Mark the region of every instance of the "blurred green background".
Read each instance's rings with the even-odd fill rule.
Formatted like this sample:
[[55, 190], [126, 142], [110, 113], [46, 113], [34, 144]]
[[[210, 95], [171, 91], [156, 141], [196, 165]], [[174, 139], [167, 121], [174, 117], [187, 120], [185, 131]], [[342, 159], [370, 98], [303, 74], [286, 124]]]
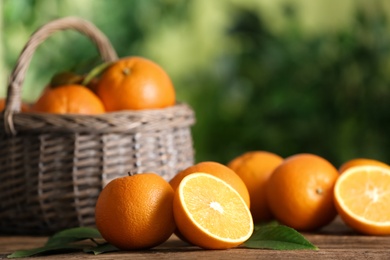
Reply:
[[[70, 15], [84, 18], [92, 22], [106, 34], [121, 57], [136, 55], [147, 57], [159, 63], [170, 75], [175, 85], [178, 99], [191, 105], [196, 113], [197, 124], [192, 128], [197, 161], [211, 160], [225, 163], [243, 152], [253, 150], [268, 150], [284, 157], [303, 152], [315, 153], [327, 159], [337, 167], [343, 162], [352, 158], [361, 157], [374, 158], [390, 164], [390, 1], [384, 0], [271, 0], [109, 0], [1, 0], [0, 5], [1, 44], [0, 53], [1, 96], [5, 95], [8, 76], [14, 65], [22, 48], [33, 31], [50, 20]], [[70, 69], [83, 70], [97, 58], [97, 52], [86, 38], [75, 32], [67, 31], [52, 36], [38, 48], [30, 65], [23, 89], [23, 99], [31, 103], [37, 98], [55, 72]]]

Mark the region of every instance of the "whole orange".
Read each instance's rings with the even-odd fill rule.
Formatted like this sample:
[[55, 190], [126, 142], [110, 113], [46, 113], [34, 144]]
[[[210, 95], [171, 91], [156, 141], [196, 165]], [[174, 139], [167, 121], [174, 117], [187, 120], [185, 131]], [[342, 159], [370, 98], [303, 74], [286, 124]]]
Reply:
[[272, 214], [267, 202], [266, 195], [266, 188], [267, 182], [273, 171], [276, 167], [282, 163], [283, 159], [281, 156], [267, 151], [249, 151], [235, 158], [228, 163], [228, 167], [235, 171], [237, 175], [239, 175], [246, 185], [250, 198], [250, 208], [254, 222], [266, 221], [272, 219]]
[[207, 173], [219, 178], [223, 180], [233, 187], [242, 197], [247, 205], [250, 206], [250, 199], [248, 190], [245, 184], [241, 178], [232, 170], [226, 166], [220, 163], [216, 162], [209, 161], [205, 161], [194, 165], [187, 168], [180, 172], [172, 178], [169, 183], [175, 191], [176, 190], [183, 178], [190, 174], [195, 173]]
[[64, 86], [52, 87], [47, 87], [39, 98], [32, 107], [32, 111], [37, 112], [41, 112], [63, 114], [100, 114], [105, 112], [104, 106], [99, 98], [89, 89], [84, 86], [80, 85], [62, 85]]
[[335, 183], [339, 175], [337, 169], [327, 160], [319, 156], [312, 154], [298, 154], [286, 158], [273, 172], [267, 184], [266, 192], [268, 204], [273, 214], [278, 221], [299, 231], [312, 231], [320, 228], [331, 222], [337, 214], [333, 200], [333, 191]]
[[152, 109], [164, 108], [175, 104], [175, 90], [171, 80], [167, 73], [157, 64], [147, 59], [140, 57], [127, 57], [119, 60], [111, 65], [102, 73], [97, 86], [97, 93], [104, 105], [107, 111], [129, 110]]
[[173, 233], [175, 229], [175, 225], [173, 213], [173, 204], [174, 192], [170, 185], [159, 175], [152, 173], [143, 173], [124, 177], [117, 178], [108, 183], [101, 192], [98, 198], [95, 209], [95, 217], [96, 225], [103, 238], [108, 242], [122, 250], [145, 249], [154, 247], [166, 241]]
[[339, 173], [342, 173], [348, 169], [354, 166], [379, 166], [386, 167], [390, 168], [390, 166], [389, 165], [385, 163], [374, 159], [366, 158], [354, 158], [343, 163], [339, 168]]

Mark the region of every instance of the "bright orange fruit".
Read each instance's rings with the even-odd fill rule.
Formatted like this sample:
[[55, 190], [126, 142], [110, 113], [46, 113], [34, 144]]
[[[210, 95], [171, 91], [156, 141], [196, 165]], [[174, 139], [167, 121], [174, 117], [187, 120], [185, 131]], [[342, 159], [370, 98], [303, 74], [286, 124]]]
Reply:
[[164, 108], [175, 104], [175, 90], [171, 80], [167, 73], [157, 64], [147, 59], [139, 57], [127, 57], [119, 60], [106, 69], [101, 76], [97, 85], [97, 93], [104, 105], [107, 111], [129, 110], [152, 109]]
[[173, 233], [175, 229], [175, 225], [173, 213], [173, 204], [174, 192], [170, 185], [159, 175], [152, 173], [143, 173], [114, 179], [108, 183], [101, 192], [96, 203], [95, 214], [96, 226], [105, 240], [122, 250], [145, 249], [154, 247], [166, 241]]
[[252, 234], [254, 226], [250, 211], [240, 194], [226, 182], [210, 174], [204, 173], [194, 173], [187, 176], [183, 179], [175, 193], [174, 202], [174, 215], [177, 226], [182, 235], [191, 243], [200, 247], [207, 249], [225, 249], [237, 246], [246, 241]]
[[273, 171], [276, 167], [282, 163], [283, 158], [276, 154], [265, 151], [250, 151], [238, 156], [228, 163], [228, 167], [232, 169], [244, 182], [248, 190], [250, 198], [250, 208], [254, 222], [266, 221], [272, 219], [272, 214], [268, 205], [266, 197], [266, 188], [267, 182]]
[[216, 162], [208, 161], [204, 161], [206, 162], [201, 162], [187, 168], [180, 172], [172, 178], [169, 183], [175, 191], [176, 190], [183, 178], [190, 174], [198, 172], [204, 172], [220, 178], [232, 186], [241, 195], [249, 207], [250, 205], [250, 199], [248, 189], [243, 181], [233, 170], [226, 166], [220, 163]]
[[344, 222], [355, 230], [368, 235], [390, 235], [390, 168], [378, 166], [355, 166], [346, 170], [337, 180], [334, 190], [334, 198], [336, 207], [339, 214]]
[[84, 86], [80, 85], [62, 85], [64, 86], [50, 87], [50, 86], [46, 88], [38, 100], [36, 101], [31, 110], [35, 112], [41, 112], [61, 114], [84, 114], [88, 115], [105, 113], [104, 107], [100, 99], [89, 89]]
[[385, 163], [374, 159], [366, 158], [355, 158], [350, 160], [349, 160], [342, 164], [339, 168], [339, 173], [343, 173], [343, 172], [351, 167], [361, 165], [363, 166], [368, 165], [376, 166], [389, 167], [390, 169], [390, 166], [389, 165]]
[[273, 172], [268, 182], [266, 191], [268, 204], [273, 214], [278, 221], [299, 231], [312, 231], [320, 228], [331, 222], [335, 217], [337, 213], [333, 201], [333, 191], [334, 185], [339, 175], [337, 170], [332, 164], [322, 157], [312, 154], [298, 154], [286, 158]]

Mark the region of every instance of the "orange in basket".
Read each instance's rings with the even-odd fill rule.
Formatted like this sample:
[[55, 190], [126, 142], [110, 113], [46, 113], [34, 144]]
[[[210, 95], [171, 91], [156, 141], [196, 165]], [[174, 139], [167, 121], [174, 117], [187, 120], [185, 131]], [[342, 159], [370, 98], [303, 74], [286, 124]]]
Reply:
[[[90, 114], [55, 113], [19, 113], [24, 79], [32, 57], [38, 46], [54, 33], [65, 30], [75, 30], [90, 39], [96, 46], [104, 64], [112, 64], [119, 59], [107, 37], [88, 21], [75, 17], [65, 17], [45, 24], [34, 32], [23, 49], [10, 75], [7, 91], [8, 100], [3, 113], [0, 113], [0, 150], [0, 233], [19, 234], [44, 234], [49, 235], [66, 228], [81, 226], [95, 226], [95, 207], [97, 198], [103, 187], [116, 178], [126, 176], [128, 172], [154, 172], [168, 181], [178, 172], [194, 164], [194, 153], [190, 127], [195, 123], [195, 115], [191, 107], [184, 103], [178, 102], [169, 107], [158, 109], [122, 111], [110, 113]], [[94, 93], [86, 86], [73, 86], [71, 92], [75, 99], [82, 95], [81, 91], [86, 93], [88, 102], [93, 102]], [[61, 86], [69, 84], [69, 78], [65, 78], [66, 83], [56, 84], [56, 89], [47, 89], [45, 95], [63, 90]], [[61, 94], [62, 98], [71, 93], [65, 94]], [[95, 102], [95, 108], [100, 106]], [[63, 103], [59, 107], [66, 107]], [[82, 107], [86, 105], [75, 104]]]
[[164, 70], [157, 64], [147, 59], [139, 57], [127, 57], [119, 60], [114, 63], [104, 71], [97, 85], [97, 94], [101, 99], [107, 111], [129, 110], [152, 109], [163, 108], [175, 105], [175, 91], [170, 78]]
[[51, 87], [46, 88], [42, 95], [36, 102], [32, 108], [32, 111], [39, 112], [44, 112], [62, 114], [84, 114], [88, 115], [105, 113], [105, 110], [103, 104], [99, 98], [89, 89], [84, 86], [80, 85], [63, 85], [65, 86]]

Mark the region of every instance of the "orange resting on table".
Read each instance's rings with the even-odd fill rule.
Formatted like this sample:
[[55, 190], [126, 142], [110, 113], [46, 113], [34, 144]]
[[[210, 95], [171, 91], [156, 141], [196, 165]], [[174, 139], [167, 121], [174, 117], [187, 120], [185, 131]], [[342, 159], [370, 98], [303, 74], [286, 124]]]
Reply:
[[174, 203], [174, 215], [177, 226], [180, 232], [190, 243], [206, 249], [225, 249], [235, 247], [243, 243], [250, 237], [253, 232], [254, 226], [252, 217], [249, 208], [239, 193], [226, 182], [210, 174], [204, 173], [193, 173], [184, 178], [175, 192]]
[[338, 178], [334, 190], [334, 199], [337, 210], [343, 221], [349, 226], [359, 232], [369, 235], [390, 235], [390, 168], [386, 167], [367, 165], [369, 166], [355, 166], [348, 169]]
[[96, 225], [99, 231], [105, 240], [122, 250], [147, 249], [158, 245], [166, 241], [173, 233], [175, 229], [175, 225], [173, 213], [173, 204], [174, 192], [169, 183], [160, 176], [153, 173], [142, 173], [131, 176], [117, 178], [108, 183], [101, 192], [96, 203], [95, 213]]
[[312, 231], [320, 228], [330, 223], [335, 217], [337, 213], [333, 201], [333, 191], [334, 185], [339, 175], [337, 170], [332, 164], [322, 157], [312, 154], [298, 154], [286, 158], [274, 171], [268, 181], [266, 191], [268, 204], [274, 216], [278, 221], [299, 231]]
[[282, 163], [283, 158], [276, 154], [265, 151], [250, 151], [238, 156], [229, 162], [227, 166], [233, 170], [244, 182], [248, 190], [250, 198], [250, 208], [254, 222], [268, 221], [272, 219], [272, 214], [267, 202], [265, 189], [269, 178], [276, 167]]
[[191, 166], [183, 170], [173, 177], [169, 182], [173, 189], [176, 190], [183, 178], [190, 174], [198, 172], [203, 172], [211, 174], [225, 181], [233, 187], [241, 195], [249, 208], [250, 205], [250, 198], [248, 190], [244, 182], [233, 170], [226, 166], [220, 163], [211, 161], [204, 161], [206, 162], [201, 162]]
[[390, 169], [390, 166], [387, 164], [378, 160], [367, 158], [355, 158], [350, 160], [349, 160], [342, 164], [339, 168], [339, 173], [343, 173], [343, 172], [351, 167], [361, 165], [369, 165], [376, 166], [389, 167]]

